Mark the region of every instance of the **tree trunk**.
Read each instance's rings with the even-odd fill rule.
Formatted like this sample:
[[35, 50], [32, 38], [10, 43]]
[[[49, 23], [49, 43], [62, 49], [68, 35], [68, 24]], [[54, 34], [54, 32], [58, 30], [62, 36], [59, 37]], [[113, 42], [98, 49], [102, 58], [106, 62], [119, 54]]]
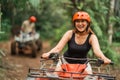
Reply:
[[110, 21], [110, 16], [113, 16], [114, 14], [114, 10], [115, 0], [111, 0], [110, 3], [110, 8], [109, 15], [109, 19], [108, 32], [108, 38], [109, 44], [112, 44], [112, 40], [113, 32], [113, 22]]
[[115, 0], [115, 1], [114, 14], [119, 17], [120, 17], [120, 0]]

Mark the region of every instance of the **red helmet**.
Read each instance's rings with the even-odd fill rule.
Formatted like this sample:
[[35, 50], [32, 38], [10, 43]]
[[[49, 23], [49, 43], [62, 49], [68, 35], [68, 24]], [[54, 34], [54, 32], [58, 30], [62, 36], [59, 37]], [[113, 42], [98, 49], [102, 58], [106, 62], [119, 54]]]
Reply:
[[80, 12], [76, 12], [73, 16], [72, 22], [73, 20], [73, 22], [78, 19], [83, 19], [88, 21], [88, 22], [92, 21], [90, 19], [90, 17], [88, 13], [83, 11], [78, 11]]
[[28, 19], [32, 22], [36, 22], [36, 17], [34, 16], [32, 16]]

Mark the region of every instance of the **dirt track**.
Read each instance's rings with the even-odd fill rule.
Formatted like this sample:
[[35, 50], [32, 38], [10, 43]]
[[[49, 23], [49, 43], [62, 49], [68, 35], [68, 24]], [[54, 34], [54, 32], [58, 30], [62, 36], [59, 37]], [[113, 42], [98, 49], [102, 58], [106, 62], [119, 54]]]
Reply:
[[6, 42], [4, 43], [0, 43], [1, 47], [0, 45], [1, 50], [2, 48], [3, 50], [6, 54], [6, 55], [3, 59], [3, 65], [5, 72], [5, 74], [1, 77], [0, 75], [0, 80], [25, 80], [27, 75], [28, 69], [31, 68], [39, 68], [40, 57], [42, 53], [48, 50], [49, 49], [49, 45], [48, 42], [44, 42], [43, 46], [43, 50], [39, 52], [38, 51], [37, 58], [32, 58], [29, 56], [21, 56], [19, 55], [11, 56], [10, 51], [10, 42]]

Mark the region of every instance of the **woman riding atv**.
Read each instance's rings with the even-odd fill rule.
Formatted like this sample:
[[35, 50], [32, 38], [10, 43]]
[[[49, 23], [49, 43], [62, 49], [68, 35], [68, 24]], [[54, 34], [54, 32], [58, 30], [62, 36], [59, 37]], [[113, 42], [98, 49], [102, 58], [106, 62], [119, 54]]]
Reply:
[[[112, 61], [106, 57], [101, 50], [99, 44], [98, 39], [94, 32], [92, 31], [90, 27], [91, 21], [90, 17], [88, 13], [83, 11], [80, 11], [76, 12], [73, 16], [72, 20], [74, 27], [74, 29], [72, 30], [68, 30], [63, 36], [57, 45], [52, 49], [48, 52], [47, 53], [43, 53], [42, 57], [46, 59], [48, 58], [51, 53], [60, 53], [62, 51], [66, 44], [68, 44], [68, 48], [66, 52], [63, 54], [63, 61], [67, 63], [74, 64], [84, 64], [85, 61], [77, 61], [66, 59], [64, 57], [75, 58], [87, 58], [87, 55], [90, 49], [92, 48], [94, 53], [96, 56], [104, 61], [104, 64], [108, 64]], [[92, 71], [91, 66], [88, 62], [87, 67], [85, 70], [88, 74], [92, 74]], [[56, 66], [56, 71], [62, 71], [61, 66], [61, 61], [59, 61], [57, 67]]]

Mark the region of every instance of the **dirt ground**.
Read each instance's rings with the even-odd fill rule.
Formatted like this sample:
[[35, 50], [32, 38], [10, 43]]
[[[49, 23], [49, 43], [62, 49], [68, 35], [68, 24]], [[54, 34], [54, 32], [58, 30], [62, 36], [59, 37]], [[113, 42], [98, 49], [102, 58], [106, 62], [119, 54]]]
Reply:
[[[0, 68], [0, 72], [3, 71], [5, 73], [0, 73], [0, 80], [26, 80], [27, 75], [29, 67], [30, 68], [39, 68], [41, 54], [44, 52], [48, 51], [50, 48], [50, 46], [48, 42], [43, 42], [43, 47], [42, 51], [41, 51], [37, 54], [37, 58], [31, 58], [28, 56], [18, 56], [20, 55], [11, 56], [10, 51], [10, 42], [3, 42], [5, 43], [0, 43], [0, 47], [6, 54], [6, 56], [4, 56], [2, 61], [3, 69], [1, 70]], [[113, 74], [115, 74], [116, 72], [117, 76], [120, 76], [120, 70], [114, 69], [116, 70], [112, 70]], [[120, 78], [116, 79], [119, 80], [120, 80]]]
[[[41, 54], [44, 52], [45, 52], [49, 49], [49, 45], [48, 42], [44, 42], [43, 47], [43, 48], [39, 53], [38, 51], [37, 56], [36, 58], [32, 58], [29, 56], [22, 56], [24, 55], [20, 56], [20, 55], [11, 56], [10, 51], [10, 42], [6, 42], [4, 43], [0, 43], [0, 47], [2, 50], [2, 51], [7, 55], [3, 57], [2, 62], [3, 67], [2, 71], [6, 73], [2, 74], [0, 74], [0, 80], [26, 80], [27, 75], [29, 67], [30, 68], [39, 68]], [[0, 70], [1, 72], [1, 68]]]

